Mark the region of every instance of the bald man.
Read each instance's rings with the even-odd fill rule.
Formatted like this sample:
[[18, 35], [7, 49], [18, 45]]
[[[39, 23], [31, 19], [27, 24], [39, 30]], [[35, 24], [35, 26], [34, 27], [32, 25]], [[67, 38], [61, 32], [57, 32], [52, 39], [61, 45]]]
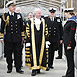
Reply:
[[40, 73], [40, 69], [42, 69], [48, 71], [49, 70], [48, 67], [48, 48], [46, 48], [45, 43], [47, 35], [48, 29], [47, 28], [47, 24], [46, 26], [45, 22], [43, 18], [41, 18], [41, 9], [37, 8], [34, 10], [34, 18], [31, 18], [26, 24], [26, 32], [27, 36], [26, 43], [27, 41], [26, 46], [26, 65], [29, 66], [32, 71], [32, 74], [30, 75], [34, 76], [38, 73]]

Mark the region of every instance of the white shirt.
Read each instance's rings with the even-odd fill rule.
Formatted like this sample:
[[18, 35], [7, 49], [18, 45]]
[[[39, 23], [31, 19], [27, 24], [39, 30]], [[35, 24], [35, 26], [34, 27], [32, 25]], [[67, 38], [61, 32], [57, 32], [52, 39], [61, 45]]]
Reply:
[[41, 30], [40, 29], [41, 20], [36, 18], [35, 16], [35, 25], [37, 30]]
[[9, 14], [14, 16], [14, 13], [11, 13], [9, 10]]
[[54, 17], [49, 18], [52, 20], [50, 21], [54, 21]]

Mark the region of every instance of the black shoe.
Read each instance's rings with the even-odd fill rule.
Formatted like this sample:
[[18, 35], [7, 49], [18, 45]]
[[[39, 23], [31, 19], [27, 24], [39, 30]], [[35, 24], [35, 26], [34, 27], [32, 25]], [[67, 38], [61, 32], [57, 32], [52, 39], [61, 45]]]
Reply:
[[8, 70], [7, 73], [11, 73], [12, 71], [13, 70]]
[[61, 77], [65, 77], [67, 76], [63, 76]]
[[34, 70], [32, 70], [32, 72], [31, 76], [35, 76], [36, 75], [36, 71]]
[[56, 59], [62, 59], [62, 57], [56, 57]]
[[50, 69], [50, 67], [47, 67], [46, 71], [49, 71]]
[[23, 71], [20, 69], [21, 70], [16, 70], [17, 73], [23, 74], [25, 72]]
[[37, 69], [37, 73], [39, 74], [40, 73], [40, 69]]
[[49, 67], [52, 69], [54, 69], [54, 67], [52, 66]]

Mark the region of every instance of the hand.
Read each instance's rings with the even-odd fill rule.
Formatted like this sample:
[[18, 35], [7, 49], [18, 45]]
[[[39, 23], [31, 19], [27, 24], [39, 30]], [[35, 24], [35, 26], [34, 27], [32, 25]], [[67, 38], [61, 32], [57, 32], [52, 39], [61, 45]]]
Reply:
[[24, 42], [24, 37], [22, 37], [22, 42]]
[[62, 44], [63, 40], [60, 40], [60, 44]]
[[68, 46], [67, 49], [68, 50], [72, 48]]
[[29, 47], [30, 45], [30, 43], [26, 43], [26, 47]]
[[48, 45], [52, 44], [48, 41], [46, 41], [46, 44]]
[[24, 43], [26, 43], [26, 40], [24, 38]]
[[4, 41], [4, 40], [0, 40], [2, 44]]
[[48, 41], [46, 41], [46, 48], [49, 48], [49, 45], [52, 44]]

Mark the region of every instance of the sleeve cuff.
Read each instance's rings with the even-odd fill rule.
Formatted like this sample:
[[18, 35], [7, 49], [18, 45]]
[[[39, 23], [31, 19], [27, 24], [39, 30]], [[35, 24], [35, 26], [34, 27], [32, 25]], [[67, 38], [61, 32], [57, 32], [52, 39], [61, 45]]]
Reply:
[[25, 36], [24, 32], [21, 33], [22, 37], [26, 37]]
[[3, 39], [3, 33], [0, 33], [0, 39]]

